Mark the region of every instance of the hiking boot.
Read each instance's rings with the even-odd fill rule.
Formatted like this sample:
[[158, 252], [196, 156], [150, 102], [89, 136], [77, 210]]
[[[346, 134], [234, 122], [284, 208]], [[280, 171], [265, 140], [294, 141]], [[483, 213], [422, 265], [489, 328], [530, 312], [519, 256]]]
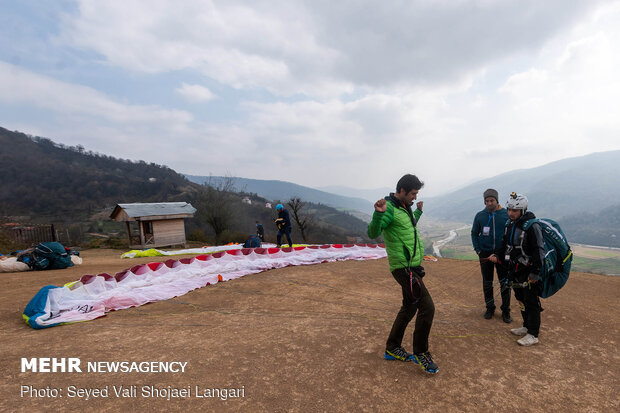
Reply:
[[391, 360], [410, 361], [414, 361], [414, 359], [413, 354], [406, 352], [404, 348], [400, 347], [398, 347], [392, 350], [386, 350], [384, 356], [385, 360]]
[[502, 318], [503, 322], [507, 323], [511, 323], [512, 321], [512, 319], [509, 312], [503, 312], [502, 314]]
[[519, 328], [515, 328], [510, 330], [512, 334], [519, 336], [523, 336], [523, 335], [527, 334], [528, 329], [525, 327], [521, 327]]
[[432, 359], [431, 355], [428, 351], [424, 353], [414, 353], [413, 358], [414, 363], [418, 364], [425, 371], [432, 374], [438, 373], [438, 367]]
[[487, 320], [492, 318], [494, 314], [495, 309], [487, 309], [483, 316]]
[[518, 340], [517, 339], [517, 343], [522, 346], [530, 346], [538, 343], [539, 342], [538, 338], [530, 334], [527, 334], [522, 338]]

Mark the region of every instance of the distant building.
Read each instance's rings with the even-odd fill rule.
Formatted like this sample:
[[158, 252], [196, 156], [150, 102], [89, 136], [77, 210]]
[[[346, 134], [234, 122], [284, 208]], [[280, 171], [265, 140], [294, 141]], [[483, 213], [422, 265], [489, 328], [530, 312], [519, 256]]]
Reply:
[[243, 203], [250, 205], [252, 204], [252, 202], [249, 197], [245, 196], [242, 200]]
[[180, 245], [186, 246], [184, 219], [193, 217], [196, 210], [191, 204], [184, 202], [165, 202], [163, 203], [141, 203], [117, 204], [110, 216], [113, 220], [126, 223], [127, 232], [129, 241], [129, 248], [136, 249], [154, 248], [158, 247]]

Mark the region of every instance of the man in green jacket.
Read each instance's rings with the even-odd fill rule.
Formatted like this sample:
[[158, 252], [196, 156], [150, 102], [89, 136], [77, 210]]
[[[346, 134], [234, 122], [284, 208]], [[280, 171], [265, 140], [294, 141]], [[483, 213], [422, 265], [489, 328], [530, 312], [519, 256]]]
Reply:
[[[428, 339], [434, 316], [434, 303], [422, 280], [425, 274], [422, 265], [424, 249], [416, 227], [418, 220], [422, 214], [423, 202], [417, 202], [415, 211], [410, 210], [413, 203], [424, 184], [415, 175], [407, 174], [398, 181], [395, 192], [373, 204], [375, 209], [367, 233], [370, 238], [376, 238], [382, 234], [386, 249], [390, 270], [402, 289], [402, 305], [394, 322], [386, 344], [385, 359], [390, 360], [412, 361], [422, 367], [426, 372], [437, 373], [438, 369], [428, 350]], [[406, 328], [417, 312], [418, 313], [413, 334], [413, 354], [408, 353], [401, 345]]]

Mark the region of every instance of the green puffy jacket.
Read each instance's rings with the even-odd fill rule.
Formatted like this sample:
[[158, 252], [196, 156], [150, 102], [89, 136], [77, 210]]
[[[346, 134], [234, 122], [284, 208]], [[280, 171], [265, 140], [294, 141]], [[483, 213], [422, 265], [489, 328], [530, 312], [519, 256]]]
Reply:
[[[415, 226], [422, 213], [418, 208], [412, 212], [410, 208], [405, 208], [399, 200], [392, 196], [385, 198], [387, 202], [387, 206], [386, 211], [382, 213], [375, 211], [369, 224], [367, 233], [370, 238], [376, 238], [383, 233], [383, 238], [386, 248], [389, 263], [390, 271], [400, 268], [414, 267], [421, 265], [424, 254], [424, 248]], [[414, 254], [414, 245], [417, 251]]]

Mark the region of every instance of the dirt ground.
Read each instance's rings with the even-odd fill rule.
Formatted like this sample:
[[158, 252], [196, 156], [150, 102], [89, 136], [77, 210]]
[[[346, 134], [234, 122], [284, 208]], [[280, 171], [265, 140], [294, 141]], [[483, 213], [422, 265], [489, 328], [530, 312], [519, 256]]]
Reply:
[[[436, 376], [425, 373], [415, 364], [383, 360], [384, 343], [400, 304], [400, 290], [388, 271], [386, 260], [329, 263], [273, 270], [202, 288], [175, 299], [111, 313], [93, 321], [39, 330], [30, 329], [22, 320], [22, 310], [39, 289], [47, 284], [61, 285], [85, 274], [114, 273], [139, 263], [163, 261], [169, 257], [120, 260], [118, 251], [84, 250], [84, 265], [57, 271], [1, 274], [0, 304], [2, 381], [0, 391], [0, 411], [226, 411], [308, 412], [487, 411], [604, 412], [619, 411], [620, 358], [618, 352], [620, 309], [620, 277], [573, 273], [566, 287], [543, 303], [540, 344], [529, 348], [519, 347], [508, 329], [520, 326], [521, 319], [513, 300], [512, 316], [519, 321], [506, 325], [498, 316], [484, 321], [481, 279], [477, 263], [446, 259], [426, 263], [425, 281], [437, 308], [429, 348], [441, 370]], [[142, 361], [188, 362], [183, 373], [105, 373], [84, 371], [87, 363], [96, 361]], [[83, 373], [21, 373], [21, 359], [35, 357], [79, 357]], [[149, 387], [191, 389], [187, 398], [154, 397]], [[212, 389], [239, 389], [235, 397], [197, 397], [196, 387], [199, 395], [216, 395]], [[114, 388], [136, 388], [136, 397], [116, 397]], [[403, 344], [410, 352], [412, 345], [411, 326]], [[97, 398], [94, 389], [105, 389]], [[55, 389], [59, 395], [45, 394]]]

